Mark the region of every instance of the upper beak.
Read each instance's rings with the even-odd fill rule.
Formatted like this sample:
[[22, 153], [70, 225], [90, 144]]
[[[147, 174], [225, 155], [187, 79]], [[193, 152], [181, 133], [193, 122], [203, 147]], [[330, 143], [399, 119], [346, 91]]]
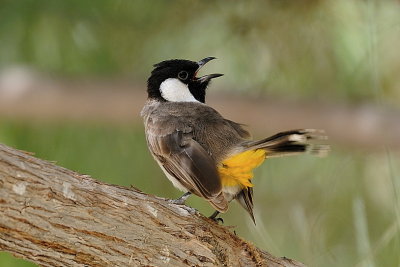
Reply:
[[198, 70], [205, 65], [205, 64], [214, 59], [216, 59], [216, 57], [207, 57], [203, 59], [197, 62], [197, 63], [199, 66], [200, 67], [196, 70]]
[[[223, 74], [208, 74], [210, 75], [205, 75], [201, 77], [197, 78], [195, 76], [195, 80], [196, 79], [203, 83], [217, 77], [223, 76]], [[214, 59], [217, 59], [214, 57], [207, 57], [203, 59], [197, 62], [197, 63], [199, 66], [197, 70], [196, 69], [196, 74], [205, 64]]]

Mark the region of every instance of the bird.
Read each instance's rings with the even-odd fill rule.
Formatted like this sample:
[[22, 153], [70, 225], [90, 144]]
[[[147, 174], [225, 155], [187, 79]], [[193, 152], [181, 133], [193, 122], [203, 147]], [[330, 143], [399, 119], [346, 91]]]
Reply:
[[147, 81], [147, 99], [141, 113], [144, 124], [146, 140], [150, 153], [174, 186], [185, 193], [173, 202], [177, 204], [184, 204], [188, 197], [193, 194], [204, 199], [209, 202], [215, 211], [209, 218], [224, 221], [217, 215], [227, 212], [229, 204], [232, 200], [237, 200], [250, 216], [253, 222], [256, 223], [253, 210], [253, 196], [254, 186], [252, 182], [254, 169], [261, 165], [267, 158], [308, 153], [320, 156], [326, 155], [329, 150], [329, 146], [313, 141], [326, 139], [325, 131], [314, 129], [298, 129], [281, 132], [266, 138], [258, 140], [252, 140], [249, 132], [244, 125], [225, 118], [216, 110], [206, 104], [206, 93], [212, 79], [223, 76], [219, 73], [205, 75], [198, 77], [198, 73], [203, 66], [216, 57], [207, 57], [198, 61], [179, 59], [166, 60], [154, 65], [150, 76]]

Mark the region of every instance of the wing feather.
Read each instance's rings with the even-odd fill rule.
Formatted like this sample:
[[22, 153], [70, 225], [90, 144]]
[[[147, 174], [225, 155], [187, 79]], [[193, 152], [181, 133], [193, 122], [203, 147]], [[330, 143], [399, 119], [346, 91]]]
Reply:
[[228, 204], [223, 195], [221, 182], [217, 170], [216, 165], [214, 161], [207, 152], [196, 140], [192, 139], [191, 133], [177, 130], [169, 134], [148, 136], [149, 144], [153, 153], [161, 163], [166, 171], [180, 182], [189, 191], [208, 200], [216, 209], [223, 212], [227, 210]]

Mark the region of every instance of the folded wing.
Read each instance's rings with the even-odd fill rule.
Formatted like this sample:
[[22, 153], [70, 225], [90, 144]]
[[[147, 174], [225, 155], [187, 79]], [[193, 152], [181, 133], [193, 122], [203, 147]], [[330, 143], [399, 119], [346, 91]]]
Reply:
[[207, 152], [196, 140], [192, 139], [192, 135], [190, 131], [180, 131], [176, 130], [171, 133], [160, 135], [148, 135], [148, 141], [153, 153], [158, 159], [166, 171], [175, 178], [189, 191], [209, 201], [213, 207], [219, 211], [224, 212], [228, 209], [228, 203], [223, 195], [221, 182], [214, 161]]

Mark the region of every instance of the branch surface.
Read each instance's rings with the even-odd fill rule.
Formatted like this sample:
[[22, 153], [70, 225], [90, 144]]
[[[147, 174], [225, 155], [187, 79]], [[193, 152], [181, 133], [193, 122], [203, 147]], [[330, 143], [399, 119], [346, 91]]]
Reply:
[[26, 152], [17, 150], [0, 144], [0, 250], [11, 252], [14, 256], [26, 259], [43, 266], [288, 266], [292, 267], [305, 266], [293, 260], [273, 256], [234, 235], [227, 227], [221, 226], [188, 207], [172, 204], [168, 200], [146, 194], [136, 189], [132, 189], [100, 182], [92, 178], [58, 166], [52, 163], [34, 157]]

